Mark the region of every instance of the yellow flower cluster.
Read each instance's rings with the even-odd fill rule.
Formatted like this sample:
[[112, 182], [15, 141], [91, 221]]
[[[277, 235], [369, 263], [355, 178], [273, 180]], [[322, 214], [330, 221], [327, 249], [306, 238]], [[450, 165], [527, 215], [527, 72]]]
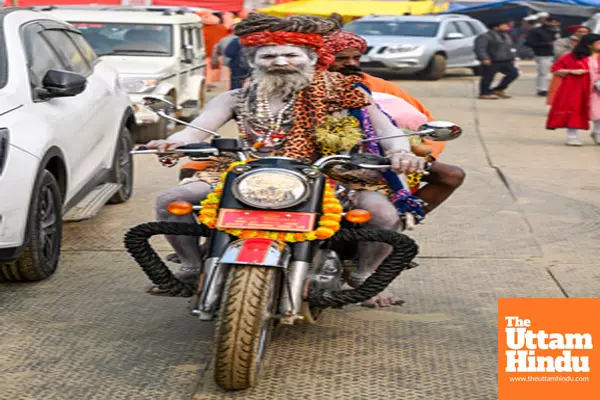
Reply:
[[[309, 232], [301, 233], [274, 231], [251, 230], [235, 229], [220, 229], [231, 235], [242, 238], [267, 238], [291, 243], [316, 240], [324, 240], [330, 238], [340, 229], [340, 225], [343, 209], [339, 201], [335, 196], [334, 189], [328, 184], [326, 184], [322, 205], [322, 214], [319, 219], [317, 229]], [[218, 210], [223, 190], [223, 183], [220, 183], [201, 203], [202, 207], [199, 217], [201, 223], [212, 229], [216, 228]], [[243, 162], [236, 162], [229, 167], [228, 172], [232, 168], [237, 165], [243, 164]], [[224, 181], [227, 171], [222, 176], [221, 180]]]

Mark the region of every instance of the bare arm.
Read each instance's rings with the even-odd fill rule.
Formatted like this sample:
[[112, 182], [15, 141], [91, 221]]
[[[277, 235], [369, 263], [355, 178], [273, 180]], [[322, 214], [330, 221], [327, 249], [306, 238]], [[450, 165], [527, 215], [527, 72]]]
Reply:
[[[423, 169], [424, 165], [424, 160], [415, 156], [410, 152], [411, 147], [408, 137], [398, 137], [396, 138], [383, 140], [379, 142], [386, 155], [392, 159], [392, 169], [396, 172], [400, 172], [411, 173]], [[405, 131], [394, 126], [388, 118], [375, 104], [375, 102], [371, 96], [369, 96], [370, 105], [366, 107], [376, 135], [381, 138], [404, 133]]]
[[[199, 116], [190, 123], [192, 124], [212, 131], [216, 131], [234, 117], [234, 111], [236, 103], [235, 94], [238, 90], [233, 90], [221, 94], [210, 101]], [[150, 148], [157, 148], [161, 150], [173, 149], [186, 144], [202, 142], [209, 138], [212, 135], [190, 127], [186, 128], [170, 136], [164, 140], [153, 140], [146, 145]]]

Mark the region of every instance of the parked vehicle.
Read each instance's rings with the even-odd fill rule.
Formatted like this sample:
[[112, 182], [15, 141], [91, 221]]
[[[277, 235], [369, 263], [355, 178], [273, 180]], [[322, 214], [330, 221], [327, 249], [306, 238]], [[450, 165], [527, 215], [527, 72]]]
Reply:
[[48, 15], [28, 10], [9, 8], [0, 11], [0, 281], [27, 281], [44, 279], [54, 273], [58, 265], [60, 254], [62, 219], [77, 220], [93, 216], [106, 203], [121, 203], [131, 198], [133, 185], [133, 166], [129, 151], [133, 145], [130, 133], [136, 124], [128, 97], [119, 87], [117, 73], [112, 66], [98, 57], [83, 36], [71, 26]]
[[368, 16], [349, 23], [343, 29], [361, 36], [367, 41], [368, 49], [361, 59], [361, 67], [367, 70], [412, 74], [416, 73], [424, 79], [435, 80], [442, 78], [448, 68], [472, 68], [476, 73], [479, 63], [474, 54], [474, 41], [477, 35], [488, 30], [481, 22], [468, 16], [447, 14], [436, 16]]
[[46, 13], [70, 23], [79, 30], [92, 46], [98, 55], [112, 64], [118, 70], [120, 84], [129, 95], [134, 105], [136, 122], [139, 128], [134, 134], [135, 142], [144, 143], [150, 140], [166, 138], [176, 125], [158, 117], [141, 106], [142, 97], [151, 94], [166, 97], [178, 105], [177, 115], [183, 118], [192, 119], [204, 105], [206, 93], [205, 82], [205, 53], [201, 32], [202, 24], [199, 16], [192, 11], [177, 11], [163, 8], [79, 7], [51, 7]]
[[[185, 215], [199, 210], [201, 224], [154, 222], [139, 225], [129, 230], [125, 237], [125, 246], [150, 279], [172, 296], [191, 297], [192, 314], [207, 322], [217, 317], [215, 340], [215, 382], [224, 389], [246, 389], [256, 384], [271, 334], [276, 324], [312, 324], [324, 309], [364, 301], [384, 290], [401, 271], [410, 267], [411, 260], [417, 255], [417, 246], [409, 237], [391, 230], [363, 229], [359, 225], [370, 220], [368, 211], [354, 209], [344, 213], [339, 197], [344, 197], [327, 175], [333, 166], [386, 169], [390, 167], [390, 159], [372, 154], [331, 155], [309, 164], [285, 157], [267, 157], [249, 161], [239, 139], [215, 137], [210, 143], [194, 143], [175, 149], [170, 153], [182, 153], [196, 159], [235, 154], [239, 162], [232, 165], [223, 182], [198, 206], [182, 202], [171, 203], [167, 208], [175, 215]], [[149, 245], [150, 237], [160, 234], [200, 236], [209, 239], [202, 272], [197, 287], [177, 280]], [[363, 285], [351, 290], [340, 290], [343, 283], [344, 260], [354, 260], [358, 241], [378, 241], [392, 245], [392, 253], [368, 279]], [[413, 135], [427, 135], [437, 140], [456, 139], [463, 131], [453, 123], [431, 122]], [[149, 97], [150, 104], [159, 111], [169, 103]], [[158, 154], [156, 149], [147, 149], [141, 146], [132, 153]]]
[[583, 25], [589, 28], [591, 32], [596, 34], [600, 33], [600, 13], [595, 13], [587, 20], [583, 23]]

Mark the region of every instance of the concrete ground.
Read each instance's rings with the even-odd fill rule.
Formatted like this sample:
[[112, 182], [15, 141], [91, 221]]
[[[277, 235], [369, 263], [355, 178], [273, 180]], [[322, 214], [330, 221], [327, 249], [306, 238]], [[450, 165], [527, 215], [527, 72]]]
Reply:
[[[402, 80], [397, 83], [420, 99], [438, 119], [453, 120], [464, 127], [464, 136], [448, 145], [441, 160], [464, 167], [468, 175], [464, 187], [412, 234], [421, 246], [420, 267], [404, 273], [390, 288], [406, 302], [404, 306], [383, 310], [371, 310], [350, 306], [342, 310], [328, 310], [315, 326], [286, 328], [271, 345], [260, 386], [246, 392], [232, 394], [219, 391], [212, 382], [210, 367], [213, 324], [201, 323], [186, 312], [187, 300], [147, 296], [142, 290], [147, 279], [122, 247], [122, 237], [128, 227], [153, 219], [153, 199], [159, 191], [176, 183], [177, 169], [162, 168], [152, 156], [137, 156], [135, 198], [123, 205], [105, 207], [96, 219], [65, 225], [61, 267], [54, 277], [40, 283], [0, 285], [0, 400], [49, 399], [67, 400], [170, 399], [403, 399], [496, 400], [496, 314], [498, 297], [591, 297], [600, 295], [600, 275], [597, 259], [600, 254], [600, 149], [583, 133], [584, 148], [564, 147], [564, 132], [543, 130], [546, 112], [544, 99], [536, 97], [530, 66], [510, 90], [513, 100], [476, 101], [476, 82], [471, 76], [455, 73], [438, 82]], [[169, 247], [159, 238], [154, 242], [164, 255]]]

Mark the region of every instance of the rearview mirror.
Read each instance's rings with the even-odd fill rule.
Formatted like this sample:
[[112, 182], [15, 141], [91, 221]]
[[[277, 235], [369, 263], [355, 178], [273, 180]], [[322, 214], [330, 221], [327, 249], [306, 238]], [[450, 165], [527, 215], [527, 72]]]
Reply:
[[450, 32], [452, 33], [448, 33], [445, 37], [445, 40], [452, 40], [461, 39], [465, 38], [465, 35], [461, 33], [457, 32]]
[[446, 141], [453, 140], [461, 136], [462, 132], [462, 128], [454, 123], [446, 121], [431, 121], [419, 127], [419, 131], [427, 131], [425, 137], [435, 141]]
[[177, 106], [170, 101], [164, 98], [157, 96], [145, 96], [142, 100], [142, 104], [146, 107], [155, 112], [170, 110], [177, 110]]
[[81, 93], [85, 90], [87, 83], [86, 77], [77, 73], [63, 70], [49, 69], [44, 76], [42, 83], [42, 97], [48, 98], [65, 97], [70, 97], [75, 96]]

